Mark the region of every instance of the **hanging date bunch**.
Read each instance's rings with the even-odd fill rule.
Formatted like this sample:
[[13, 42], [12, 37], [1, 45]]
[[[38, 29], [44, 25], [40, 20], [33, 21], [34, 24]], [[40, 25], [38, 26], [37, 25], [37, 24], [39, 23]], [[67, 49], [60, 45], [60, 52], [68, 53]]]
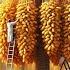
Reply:
[[63, 37], [64, 35], [63, 40], [64, 40], [63, 43], [63, 50], [62, 50], [65, 57], [69, 62], [70, 60], [70, 1], [68, 0], [65, 1], [63, 0], [64, 2], [63, 7], [64, 5], [64, 8], [63, 13], [64, 11], [63, 16], [63, 25], [64, 23], [63, 28], [63, 34], [64, 32]]
[[37, 9], [35, 5], [35, 2], [30, 0], [30, 1], [27, 2], [27, 0], [24, 4], [23, 0], [20, 0], [18, 5], [17, 6], [16, 19], [17, 20], [19, 20], [16, 25], [15, 32], [16, 30], [16, 43], [18, 50], [19, 48], [19, 53], [22, 58], [23, 58], [23, 62], [28, 63], [32, 63], [33, 62], [33, 58], [36, 44], [36, 28], [37, 22], [36, 21], [36, 17], [37, 11], [36, 13]]
[[15, 22], [16, 13], [15, 15], [16, 11], [16, 6], [19, 0], [10, 0], [12, 1], [6, 0], [6, 15], [7, 13], [6, 18], [7, 21], [10, 20], [12, 21], [13, 19]]
[[5, 58], [3, 57], [5, 52], [4, 47], [8, 46], [7, 45], [7, 43], [5, 39], [6, 39], [6, 31], [5, 18], [6, 14], [4, 8], [5, 10], [5, 6], [4, 3], [1, 3], [0, 6], [0, 59], [3, 60]]
[[[5, 28], [5, 33], [4, 33], [4, 36], [6, 36], [4, 39], [5, 42], [4, 44], [5, 46], [4, 46], [4, 56], [3, 57], [4, 57], [4, 60], [3, 61], [4, 63], [7, 63], [8, 50], [9, 46], [7, 41], [7, 24], [9, 22], [9, 19], [10, 21], [17, 21], [15, 19], [16, 18], [16, 14], [15, 14], [16, 13], [16, 6], [18, 2], [18, 0], [12, 0], [10, 1], [10, 0], [7, 0], [4, 2], [4, 5], [5, 5], [4, 7], [5, 7], [4, 10], [5, 11], [5, 16], [4, 17], [5, 18], [5, 21], [4, 21], [5, 23], [4, 23], [4, 28], [3, 29]], [[15, 49], [15, 52], [14, 52], [14, 58], [13, 58], [14, 60], [13, 61], [14, 61], [14, 64], [17, 64], [18, 65], [18, 64], [22, 64], [22, 60], [21, 60], [21, 57], [19, 55], [17, 47], [15, 46], [14, 50]], [[6, 44], [6, 45], [5, 44]]]
[[40, 6], [40, 11], [41, 17], [40, 15], [41, 21], [40, 19], [41, 23], [41, 27], [40, 25], [41, 28], [43, 41], [44, 45], [43, 45], [45, 50], [49, 56], [51, 61], [55, 64], [58, 64], [58, 58], [57, 54], [58, 56], [57, 52], [60, 45], [60, 34], [61, 30], [60, 29], [60, 25], [61, 21], [60, 21], [61, 7], [59, 5], [60, 2], [57, 0], [49, 0], [51, 1], [42, 3], [41, 8]]
[[[1, 4], [0, 5], [0, 60], [1, 58], [4, 63], [4, 60], [5, 52], [7, 48], [7, 32], [6, 19], [6, 11], [8, 11], [9, 6], [10, 8], [10, 2], [12, 1], [8, 0], [3, 0]], [[5, 49], [5, 48], [6, 48], [6, 49]]]

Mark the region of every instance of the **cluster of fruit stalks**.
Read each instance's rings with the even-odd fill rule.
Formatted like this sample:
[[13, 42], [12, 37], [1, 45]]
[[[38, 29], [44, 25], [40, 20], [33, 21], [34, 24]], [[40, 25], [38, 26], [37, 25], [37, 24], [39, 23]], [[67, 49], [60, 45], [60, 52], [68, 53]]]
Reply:
[[[16, 42], [14, 57], [14, 63], [18, 65], [23, 65], [23, 63], [32, 63], [34, 59], [34, 54], [36, 47], [35, 47], [37, 42], [37, 38], [36, 40], [37, 35], [36, 31], [37, 27], [37, 23], [36, 19], [37, 15], [38, 11], [37, 13], [37, 8], [34, 1], [30, 1], [25, 3], [24, 2], [23, 0], [5, 0], [4, 2], [0, 4], [0, 59], [4, 62], [6, 62], [7, 58], [8, 49], [7, 36], [7, 23], [8, 19], [13, 20], [14, 18], [14, 21], [18, 20], [18, 21], [15, 26], [14, 29], [15, 38]], [[69, 56], [70, 50], [70, 45], [69, 40], [70, 42], [70, 35], [69, 37], [70, 33], [69, 31], [70, 29], [70, 24], [69, 26], [70, 20], [70, 6], [68, 1], [52, 0], [48, 1], [50, 2], [43, 2], [41, 6], [40, 7], [40, 20], [41, 24], [40, 27], [42, 34], [43, 46], [45, 50], [50, 58], [50, 59], [54, 64], [58, 64], [59, 62], [59, 61], [60, 56], [58, 55], [62, 54], [69, 62], [70, 60], [70, 54]]]
[[34, 54], [35, 46], [37, 41], [36, 40], [36, 27], [37, 23], [36, 19], [37, 11], [36, 13], [37, 9], [35, 5], [35, 2], [33, 1], [31, 1], [24, 3], [24, 0], [6, 0], [0, 4], [0, 59], [4, 62], [6, 63], [7, 61], [8, 49], [7, 34], [7, 23], [9, 19], [12, 20], [16, 21], [17, 20], [19, 21], [15, 24], [14, 28], [15, 42], [16, 40], [15, 47], [14, 58], [13, 62], [18, 65], [23, 65], [25, 63], [31, 63], [33, 62]]
[[51, 1], [47, 2], [42, 3], [42, 4], [40, 8], [40, 17], [41, 21], [40, 19], [41, 23], [41, 26], [40, 26], [42, 33], [43, 43], [44, 45], [43, 46], [46, 52], [49, 56], [51, 60], [54, 64], [58, 64], [59, 63], [60, 55], [63, 55], [69, 62], [70, 60], [70, 42], [69, 44], [70, 40], [70, 4], [69, 0], [49, 0]]

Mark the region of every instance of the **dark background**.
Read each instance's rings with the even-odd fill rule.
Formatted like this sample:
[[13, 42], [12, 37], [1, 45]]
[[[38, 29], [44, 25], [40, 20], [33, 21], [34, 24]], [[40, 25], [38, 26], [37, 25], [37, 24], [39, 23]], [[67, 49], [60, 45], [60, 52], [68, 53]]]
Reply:
[[[37, 25], [38, 23], [37, 34], [38, 32], [39, 36], [37, 36], [38, 41], [37, 44], [36, 57], [37, 61], [37, 65], [35, 66], [37, 66], [37, 70], [49, 70], [49, 60], [48, 56], [45, 55], [44, 49], [42, 45], [43, 45], [42, 41], [42, 37], [41, 32], [39, 27], [41, 23], [40, 22], [40, 18], [38, 16], [41, 14], [39, 13], [38, 13], [37, 18]], [[42, 0], [36, 0], [36, 5], [38, 9], [42, 3]], [[39, 10], [37, 11], [39, 12]]]

